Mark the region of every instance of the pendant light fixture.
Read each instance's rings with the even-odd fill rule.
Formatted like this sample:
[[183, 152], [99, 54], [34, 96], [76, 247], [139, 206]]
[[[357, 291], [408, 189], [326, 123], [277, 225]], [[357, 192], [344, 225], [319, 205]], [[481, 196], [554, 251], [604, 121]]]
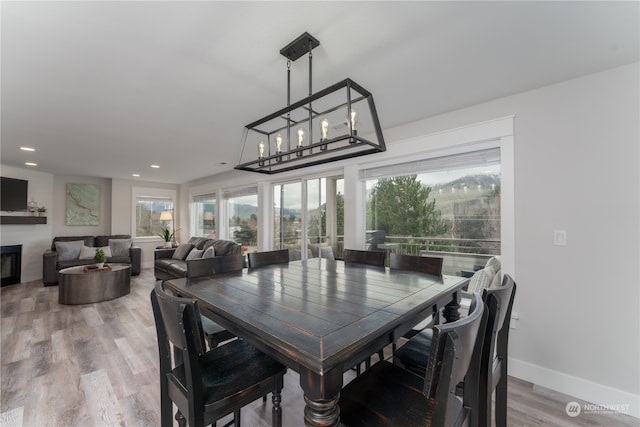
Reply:
[[[314, 94], [312, 90], [312, 50], [320, 44], [316, 38], [306, 32], [279, 51], [287, 59], [287, 106], [245, 127], [243, 146], [240, 160], [235, 169], [268, 174], [272, 174], [369, 154], [386, 151], [385, 145], [372, 94], [349, 78], [345, 79]], [[308, 53], [309, 63], [309, 96], [291, 105], [290, 94], [291, 87], [290, 72], [291, 62], [296, 60]]]

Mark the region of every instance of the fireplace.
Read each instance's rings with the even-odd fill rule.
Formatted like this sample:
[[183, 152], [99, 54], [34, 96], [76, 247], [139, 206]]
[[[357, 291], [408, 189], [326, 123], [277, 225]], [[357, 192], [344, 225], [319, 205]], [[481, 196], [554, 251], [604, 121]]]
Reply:
[[0, 246], [1, 254], [0, 255], [1, 277], [1, 286], [2, 286], [20, 283], [21, 279], [21, 259], [22, 245], [14, 245], [10, 246]]

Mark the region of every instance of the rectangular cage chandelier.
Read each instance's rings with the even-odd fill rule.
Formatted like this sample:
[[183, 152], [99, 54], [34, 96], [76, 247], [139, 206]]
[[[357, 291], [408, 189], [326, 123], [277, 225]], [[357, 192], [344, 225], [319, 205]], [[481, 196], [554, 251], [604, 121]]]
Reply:
[[[243, 145], [239, 163], [234, 169], [269, 174], [273, 174], [364, 155], [387, 151], [372, 94], [352, 80], [347, 78], [314, 94], [312, 90], [312, 50], [321, 43], [306, 32], [280, 50], [280, 53], [287, 58], [287, 106], [265, 117], [245, 126], [243, 138]], [[290, 64], [305, 54], [309, 56], [309, 96], [291, 105], [290, 99]]]

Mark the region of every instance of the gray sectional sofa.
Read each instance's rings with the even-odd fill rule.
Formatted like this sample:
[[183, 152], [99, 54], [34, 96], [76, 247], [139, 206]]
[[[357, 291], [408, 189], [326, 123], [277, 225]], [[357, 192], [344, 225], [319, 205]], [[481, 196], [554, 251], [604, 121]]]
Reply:
[[242, 253], [241, 245], [235, 242], [227, 240], [221, 240], [199, 237], [191, 237], [188, 242], [180, 244], [177, 248], [161, 249], [156, 249], [154, 253], [154, 272], [156, 280], [170, 280], [176, 278], [187, 277], [187, 263], [193, 259], [200, 259], [204, 257], [215, 256], [226, 256], [237, 255]]
[[103, 236], [66, 236], [54, 237], [51, 247], [43, 255], [43, 282], [45, 286], [57, 285], [58, 279], [58, 271], [65, 268], [82, 265], [90, 265], [94, 263], [92, 254], [96, 251], [88, 248], [103, 247], [107, 253], [107, 263], [127, 263], [131, 265], [131, 276], [139, 275], [141, 268], [141, 248], [133, 246], [130, 235], [107, 235]]

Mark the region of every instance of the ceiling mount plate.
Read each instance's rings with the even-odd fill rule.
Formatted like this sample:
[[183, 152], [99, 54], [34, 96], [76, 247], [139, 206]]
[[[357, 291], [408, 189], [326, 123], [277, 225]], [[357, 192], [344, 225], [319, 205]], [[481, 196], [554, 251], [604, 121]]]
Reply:
[[300, 36], [286, 46], [280, 50], [280, 55], [281, 54], [290, 60], [294, 61], [306, 54], [311, 50], [320, 45], [319, 41], [308, 33], [306, 32]]

